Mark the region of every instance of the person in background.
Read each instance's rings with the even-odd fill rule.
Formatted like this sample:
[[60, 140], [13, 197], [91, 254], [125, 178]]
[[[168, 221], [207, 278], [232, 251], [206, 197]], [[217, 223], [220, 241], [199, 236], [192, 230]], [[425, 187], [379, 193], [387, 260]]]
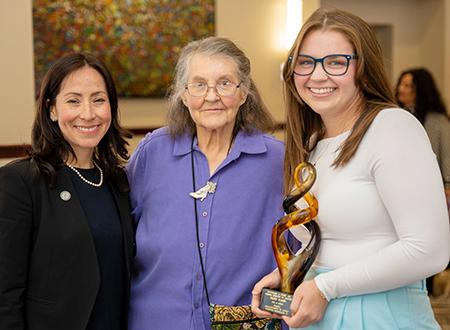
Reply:
[[281, 142], [264, 133], [273, 127], [273, 121], [250, 75], [250, 61], [230, 39], [210, 37], [189, 43], [181, 52], [175, 71], [175, 76], [169, 99], [168, 126], [148, 134], [139, 144], [127, 167], [131, 190], [132, 212], [137, 222], [137, 256], [134, 263], [129, 320], [131, 330], [153, 329], [157, 330], [174, 329], [211, 329], [208, 302], [229, 306], [251, 304], [251, 288], [261, 276], [276, 268], [270, 241], [272, 226], [283, 214], [282, 206], [283, 190], [282, 178], [284, 147]]
[[[450, 117], [431, 73], [426, 68], [417, 68], [404, 71], [400, 75], [396, 86], [395, 93], [396, 98], [399, 105], [412, 113], [424, 126], [430, 140], [433, 150], [437, 157], [443, 180], [447, 198], [448, 208], [450, 211]], [[430, 294], [433, 294], [433, 277], [427, 278], [427, 288]]]
[[[370, 26], [359, 17], [338, 9], [323, 7], [316, 10], [304, 24], [291, 50], [283, 72], [287, 107], [287, 127], [285, 169], [285, 187], [288, 192], [292, 186], [292, 173], [298, 163], [306, 159], [316, 167], [317, 178], [311, 192], [318, 198], [319, 211], [317, 220], [322, 232], [322, 241], [318, 256], [306, 279], [295, 291], [291, 305], [292, 315], [282, 317], [292, 328], [313, 329], [438, 329], [425, 288], [425, 278], [442, 270], [448, 264], [450, 249], [449, 224], [444, 192], [439, 167], [425, 131], [419, 121], [408, 112], [396, 107], [393, 93], [386, 76], [381, 49]], [[273, 315], [258, 309], [262, 287], [278, 287], [280, 283], [279, 271], [274, 271], [257, 283], [253, 291], [253, 311], [261, 317]]]
[[134, 249], [132, 225], [128, 194], [129, 188], [122, 164], [128, 157], [125, 138], [130, 136], [119, 124], [117, 94], [111, 74], [100, 60], [89, 54], [73, 53], [56, 60], [44, 77], [37, 102], [37, 112], [33, 123], [31, 152], [29, 157], [8, 164], [0, 168], [0, 329], [17, 330], [101, 330], [126, 330], [130, 275], [130, 265]]
[[434, 151], [437, 157], [446, 190], [450, 195], [450, 117], [431, 73], [425, 68], [407, 70], [401, 73], [396, 86], [396, 98], [399, 105], [414, 114], [419, 121], [423, 124], [427, 132]]

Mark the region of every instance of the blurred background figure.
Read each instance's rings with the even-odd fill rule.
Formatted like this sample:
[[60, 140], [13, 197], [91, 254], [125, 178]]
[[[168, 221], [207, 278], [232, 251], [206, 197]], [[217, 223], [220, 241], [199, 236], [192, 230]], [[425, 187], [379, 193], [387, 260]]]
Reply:
[[[431, 73], [425, 68], [408, 69], [402, 72], [398, 80], [395, 92], [397, 101], [400, 106], [406, 109], [416, 116], [420, 122], [424, 125], [437, 158], [442, 175], [446, 193], [448, 207], [450, 211], [450, 118], [433, 77]], [[433, 294], [433, 276], [427, 280], [427, 288], [430, 294]]]
[[399, 105], [414, 114], [424, 126], [429, 136], [433, 150], [436, 154], [442, 174], [447, 194], [449, 197], [450, 181], [450, 119], [440, 93], [430, 72], [424, 68], [412, 69], [402, 72], [399, 78], [396, 89], [396, 98]]

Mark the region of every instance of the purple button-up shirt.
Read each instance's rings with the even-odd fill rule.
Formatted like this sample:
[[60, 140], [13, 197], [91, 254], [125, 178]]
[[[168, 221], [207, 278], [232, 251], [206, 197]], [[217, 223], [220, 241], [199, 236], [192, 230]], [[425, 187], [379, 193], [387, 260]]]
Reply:
[[[193, 191], [191, 157], [191, 137], [183, 136], [174, 140], [169, 135], [166, 128], [150, 133], [141, 141], [129, 163], [127, 171], [131, 187], [131, 201], [134, 217], [138, 223], [136, 236], [137, 254], [134, 265], [134, 277], [132, 283], [129, 322], [130, 330], [179, 330], [188, 329], [203, 330], [210, 329], [209, 315], [196, 241], [194, 199], [188, 194]], [[199, 149], [195, 139], [193, 149], [196, 189], [203, 187], [208, 180], [217, 184], [216, 190], [202, 201], [197, 200], [200, 246], [205, 268], [207, 286], [212, 303], [226, 305], [242, 305], [251, 303], [251, 290], [256, 282], [276, 267], [271, 246], [271, 231], [274, 224], [283, 214], [282, 205], [282, 171], [284, 148], [282, 142], [262, 133], [246, 134], [241, 132], [236, 136], [234, 144], [228, 156], [211, 176], [207, 160]]]

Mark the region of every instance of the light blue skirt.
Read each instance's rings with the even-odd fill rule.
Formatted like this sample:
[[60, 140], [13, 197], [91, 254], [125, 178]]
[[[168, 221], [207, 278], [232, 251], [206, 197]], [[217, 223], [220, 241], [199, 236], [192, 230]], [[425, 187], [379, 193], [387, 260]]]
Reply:
[[[328, 305], [323, 318], [320, 322], [302, 329], [313, 330], [395, 330], [399, 329], [410, 330], [437, 330], [441, 329], [434, 317], [430, 302], [427, 293], [424, 280], [396, 289], [377, 293], [332, 299]], [[316, 268], [310, 270], [307, 277], [312, 278], [326, 270]]]

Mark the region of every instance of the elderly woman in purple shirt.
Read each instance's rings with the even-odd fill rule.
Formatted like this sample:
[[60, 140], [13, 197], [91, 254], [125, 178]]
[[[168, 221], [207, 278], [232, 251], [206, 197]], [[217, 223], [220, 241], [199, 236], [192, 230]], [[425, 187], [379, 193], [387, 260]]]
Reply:
[[210, 328], [207, 292], [211, 303], [226, 305], [250, 305], [252, 287], [261, 277], [276, 267], [270, 241], [272, 226], [283, 214], [282, 206], [283, 188], [282, 179], [284, 148], [281, 142], [264, 133], [273, 127], [273, 121], [262, 100], [250, 75], [250, 62], [243, 52], [227, 38], [211, 37], [190, 43], [183, 49], [177, 64], [169, 101], [168, 126], [148, 134], [139, 144], [127, 168], [131, 189], [131, 203], [137, 227], [137, 256], [135, 260], [130, 304], [129, 325], [131, 330], [156, 329], [186, 329], [205, 330]]

